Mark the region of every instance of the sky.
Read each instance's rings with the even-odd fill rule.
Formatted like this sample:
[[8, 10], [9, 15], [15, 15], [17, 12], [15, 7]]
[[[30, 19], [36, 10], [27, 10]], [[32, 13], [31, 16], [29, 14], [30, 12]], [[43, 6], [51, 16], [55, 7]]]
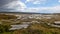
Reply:
[[30, 12], [43, 13], [60, 13], [60, 0], [0, 0], [0, 11], [6, 11], [10, 12], [8, 11], [13, 12]]

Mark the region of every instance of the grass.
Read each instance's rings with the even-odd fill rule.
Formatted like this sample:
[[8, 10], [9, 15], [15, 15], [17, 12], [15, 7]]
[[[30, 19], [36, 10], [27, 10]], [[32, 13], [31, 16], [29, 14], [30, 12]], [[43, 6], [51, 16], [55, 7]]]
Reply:
[[1, 34], [13, 34], [13, 32], [3, 32], [5, 33], [0, 33]]
[[[42, 20], [39, 20], [39, 19], [27, 19], [27, 20], [18, 20], [21, 21], [19, 22], [18, 25], [20, 22], [29, 22], [29, 21], [33, 21], [34, 20], [41, 22], [40, 24], [31, 24], [31, 26], [29, 26], [29, 28], [26, 29], [18, 30], [13, 32], [4, 32], [4, 33], [0, 33], [0, 34], [38, 34], [39, 33], [39, 34], [60, 34], [60, 28], [55, 28], [47, 25], [46, 23], [49, 23], [49, 22], [51, 23], [54, 22], [55, 20], [60, 20], [60, 19], [55, 19], [53, 18], [51, 20], [48, 20], [48, 19], [42, 19]], [[3, 22], [3, 25], [5, 24], [5, 25], [10, 25], [12, 22], [9, 21], [9, 22], [5, 21]], [[7, 16], [7, 17], [4, 17], [4, 16], [6, 16], [6, 15], [3, 16], [3, 19], [7, 19], [8, 20], [8, 19], [12, 19], [13, 17], [11, 18]], [[14, 19], [17, 18], [15, 17]], [[0, 20], [2, 19], [1, 17]], [[7, 17], [8, 17], [8, 18]], [[0, 21], [1, 22], [1, 21]]]

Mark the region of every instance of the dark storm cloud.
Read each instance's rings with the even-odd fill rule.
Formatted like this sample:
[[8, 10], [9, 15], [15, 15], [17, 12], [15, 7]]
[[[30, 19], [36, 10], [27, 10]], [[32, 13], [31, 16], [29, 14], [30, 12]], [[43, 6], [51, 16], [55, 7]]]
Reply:
[[25, 9], [26, 7], [24, 3], [19, 0], [0, 0], [0, 12], [3, 11], [21, 11]]
[[9, 10], [11, 9], [7, 9], [5, 6], [5, 5], [10, 3], [14, 1], [18, 1], [16, 0], [0, 0], [0, 13], [2, 11]]
[[0, 7], [13, 1], [17, 1], [15, 0], [0, 0]]

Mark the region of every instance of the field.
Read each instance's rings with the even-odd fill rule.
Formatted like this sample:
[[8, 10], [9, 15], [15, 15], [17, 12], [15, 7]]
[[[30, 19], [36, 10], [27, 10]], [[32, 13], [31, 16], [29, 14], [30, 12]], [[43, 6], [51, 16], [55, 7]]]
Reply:
[[[60, 15], [58, 14], [45, 14], [47, 15], [43, 14], [44, 15], [36, 14], [16, 14], [18, 15], [14, 14], [0, 14], [0, 34], [60, 34], [60, 27], [53, 27], [55, 26], [48, 25], [48, 23], [52, 24], [56, 21], [60, 21]], [[25, 25], [25, 24], [29, 25], [29, 26], [25, 28], [22, 26], [23, 28], [12, 30], [14, 29], [10, 30], [9, 29], [13, 27], [10, 25], [19, 25], [23, 24]], [[60, 25], [59, 24], [59, 26], [60, 26]], [[18, 27], [17, 26], [17, 28], [18, 28]]]

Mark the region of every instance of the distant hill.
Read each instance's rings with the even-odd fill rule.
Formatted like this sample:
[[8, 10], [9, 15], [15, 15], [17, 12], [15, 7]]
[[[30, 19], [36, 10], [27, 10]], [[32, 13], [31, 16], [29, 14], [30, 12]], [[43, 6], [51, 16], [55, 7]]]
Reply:
[[8, 13], [19, 14], [40, 14], [44, 15], [51, 14], [56, 15], [56, 14], [60, 15], [60, 13], [40, 13], [28, 12], [10, 12], [6, 11], [8, 12], [3, 11], [5, 12], [1, 11], [0, 13]]
[[27, 12], [2, 12], [4, 11], [0, 12], [1, 13], [9, 13], [20, 14], [39, 14], [41, 13], [37, 13]]

